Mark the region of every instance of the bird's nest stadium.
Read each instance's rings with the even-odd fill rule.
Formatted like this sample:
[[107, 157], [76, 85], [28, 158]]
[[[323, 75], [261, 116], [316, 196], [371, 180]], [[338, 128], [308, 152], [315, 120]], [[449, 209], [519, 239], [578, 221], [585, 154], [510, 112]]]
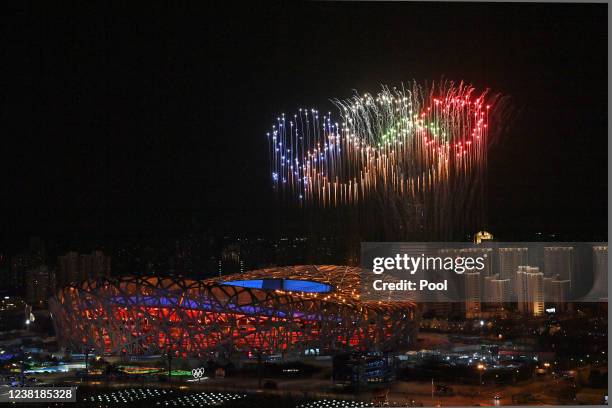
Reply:
[[366, 302], [359, 299], [360, 269], [355, 267], [310, 265], [268, 268], [209, 280], [191, 280], [173, 277], [132, 277], [92, 280], [64, 287], [49, 303], [58, 340], [62, 346], [75, 351], [92, 348], [97, 354], [114, 355], [153, 355], [170, 352], [186, 357], [200, 357], [213, 352], [236, 353], [329, 353], [346, 350], [366, 350], [389, 351], [407, 349], [415, 341], [419, 313], [416, 303]]

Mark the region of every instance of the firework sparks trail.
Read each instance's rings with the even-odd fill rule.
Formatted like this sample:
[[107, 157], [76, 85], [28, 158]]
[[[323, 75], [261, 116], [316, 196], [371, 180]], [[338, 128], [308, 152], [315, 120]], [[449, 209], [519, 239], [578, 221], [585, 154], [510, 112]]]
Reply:
[[383, 87], [381, 93], [358, 95], [346, 100], [332, 100], [340, 113], [340, 121], [334, 121], [330, 113], [321, 115], [317, 109], [302, 110], [291, 117], [281, 115], [268, 134], [271, 162], [271, 173], [274, 186], [285, 199], [294, 200], [303, 206], [335, 207], [344, 206], [365, 206], [372, 201], [380, 202], [405, 220], [407, 225], [428, 229], [442, 235], [455, 218], [465, 218], [471, 207], [479, 207], [482, 212], [483, 188], [487, 158], [489, 114], [495, 98], [487, 98], [487, 92], [479, 93], [469, 85], [442, 82], [429, 88], [414, 84], [409, 88], [400, 89]]

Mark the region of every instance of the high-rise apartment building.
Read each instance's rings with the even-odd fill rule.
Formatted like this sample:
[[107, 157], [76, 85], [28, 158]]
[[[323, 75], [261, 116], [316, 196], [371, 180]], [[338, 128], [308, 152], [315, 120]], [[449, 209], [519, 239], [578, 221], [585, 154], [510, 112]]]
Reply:
[[542, 316], [545, 310], [544, 293], [544, 276], [538, 267], [524, 266], [519, 266], [516, 273], [516, 281], [518, 304], [518, 308], [520, 312], [534, 316]]
[[51, 293], [50, 283], [51, 283], [49, 270], [46, 265], [41, 265], [27, 270], [25, 274], [26, 278], [26, 286], [25, 297], [26, 303], [32, 306], [41, 307], [45, 306]]
[[608, 295], [607, 291], [608, 283], [608, 246], [606, 245], [593, 246], [593, 289], [589, 297], [591, 298], [595, 298], [602, 301], [607, 301]]
[[465, 314], [466, 318], [476, 318], [480, 317], [481, 309], [481, 299], [480, 276], [480, 272], [467, 272], [464, 274], [465, 278]]
[[76, 282], [91, 279], [110, 276], [111, 266], [111, 259], [101, 251], [94, 251], [89, 254], [79, 254], [76, 252], [72, 251], [58, 257], [56, 276], [56, 284], [58, 288], [66, 285], [72, 282]]
[[511, 298], [511, 294], [510, 279], [499, 279], [497, 274], [493, 276], [485, 278], [485, 292], [484, 301], [490, 303], [492, 307], [499, 309], [505, 309]]
[[575, 279], [574, 272], [574, 248], [570, 246], [556, 246], [552, 247], [544, 247], [544, 268], [543, 272], [546, 277], [555, 277], [559, 280], [566, 280], [570, 281], [570, 290], [572, 285], [572, 281]]
[[519, 266], [528, 265], [528, 248], [524, 247], [510, 247], [506, 248], [499, 248], [498, 254], [499, 256], [499, 279], [503, 280], [507, 279], [509, 280], [512, 291], [518, 293], [516, 282], [516, 273]]

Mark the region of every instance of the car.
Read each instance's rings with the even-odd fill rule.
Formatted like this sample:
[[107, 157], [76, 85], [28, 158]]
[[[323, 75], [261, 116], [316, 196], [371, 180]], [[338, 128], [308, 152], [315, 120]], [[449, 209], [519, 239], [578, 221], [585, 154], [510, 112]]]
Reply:
[[502, 396], [500, 394], [496, 394], [492, 397], [496, 400], [498, 400], [502, 399]]

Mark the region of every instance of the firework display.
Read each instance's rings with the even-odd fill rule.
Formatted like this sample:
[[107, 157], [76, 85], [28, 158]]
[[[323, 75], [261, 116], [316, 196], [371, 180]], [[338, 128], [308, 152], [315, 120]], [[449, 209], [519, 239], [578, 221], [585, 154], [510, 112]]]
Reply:
[[404, 220], [408, 228], [438, 232], [441, 238], [457, 219], [472, 218], [474, 223], [482, 222], [484, 181], [487, 158], [489, 116], [494, 98], [487, 98], [487, 92], [477, 93], [471, 86], [444, 82], [427, 88], [414, 84], [409, 88], [384, 88], [378, 95], [365, 94], [346, 100], [333, 100], [340, 113], [340, 121], [335, 121], [330, 113], [322, 114], [316, 109], [301, 110], [291, 117], [281, 115], [268, 134], [271, 162], [272, 183], [284, 199], [298, 202], [301, 206], [334, 207], [347, 206], [366, 207], [373, 202], [378, 202]]
[[268, 353], [303, 352], [314, 349], [324, 351], [355, 349], [388, 350], [406, 348], [415, 340], [418, 317], [416, 304], [409, 302], [362, 302], [358, 298], [360, 268], [326, 265], [315, 265], [269, 268], [216, 279], [200, 281], [177, 278], [137, 277], [91, 280], [67, 286], [49, 303], [59, 343], [72, 350], [94, 349], [99, 354], [125, 354], [154, 355], [171, 351], [180, 356], [203, 356], [207, 353], [259, 352]]

